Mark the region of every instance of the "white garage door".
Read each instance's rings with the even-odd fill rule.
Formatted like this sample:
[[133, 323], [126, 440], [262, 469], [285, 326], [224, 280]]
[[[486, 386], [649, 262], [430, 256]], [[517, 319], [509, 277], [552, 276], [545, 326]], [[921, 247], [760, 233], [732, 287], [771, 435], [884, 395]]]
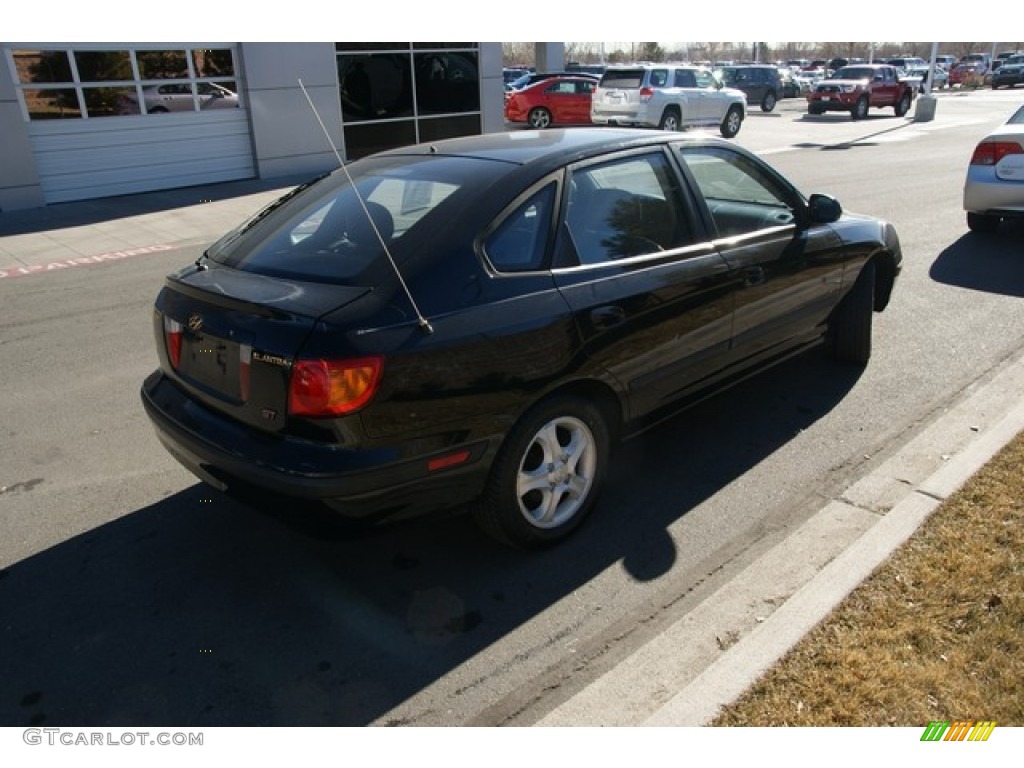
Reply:
[[205, 112], [73, 121], [67, 120], [30, 123], [29, 132], [44, 198], [47, 203], [71, 201], [255, 177], [252, 143], [246, 111], [242, 109], [224, 109]]
[[35, 45], [10, 43], [4, 50], [21, 102], [44, 200], [51, 203], [141, 192], [254, 177], [255, 171], [248, 113], [239, 87], [241, 73], [234, 44], [144, 43], [105, 44], [101, 43]]

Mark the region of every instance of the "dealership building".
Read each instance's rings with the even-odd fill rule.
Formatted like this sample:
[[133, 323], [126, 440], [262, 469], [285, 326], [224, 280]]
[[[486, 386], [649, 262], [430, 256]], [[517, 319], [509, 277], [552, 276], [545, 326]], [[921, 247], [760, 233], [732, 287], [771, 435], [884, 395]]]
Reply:
[[[235, 180], [315, 174], [338, 165], [325, 130], [343, 158], [350, 161], [380, 149], [503, 130], [502, 43], [54, 43], [1, 43], [0, 91], [0, 212], [49, 204]], [[538, 69], [561, 70], [564, 58], [563, 43], [536, 43]]]

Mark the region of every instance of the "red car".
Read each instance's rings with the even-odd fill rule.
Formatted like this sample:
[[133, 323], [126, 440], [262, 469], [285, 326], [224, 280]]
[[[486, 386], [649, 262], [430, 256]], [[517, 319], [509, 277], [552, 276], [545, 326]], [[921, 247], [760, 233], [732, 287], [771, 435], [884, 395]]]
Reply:
[[520, 90], [510, 92], [505, 103], [505, 119], [510, 122], [528, 123], [532, 128], [541, 129], [557, 124], [590, 124], [591, 101], [597, 82], [595, 78], [568, 76], [558, 76], [535, 83]]

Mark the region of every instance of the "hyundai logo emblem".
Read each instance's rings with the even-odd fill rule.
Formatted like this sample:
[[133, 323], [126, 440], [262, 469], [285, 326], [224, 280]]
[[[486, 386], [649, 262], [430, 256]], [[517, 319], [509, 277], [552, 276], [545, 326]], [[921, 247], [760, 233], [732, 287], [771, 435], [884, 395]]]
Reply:
[[197, 333], [203, 328], [203, 320], [201, 316], [197, 314], [193, 314], [188, 318], [187, 326], [192, 333]]

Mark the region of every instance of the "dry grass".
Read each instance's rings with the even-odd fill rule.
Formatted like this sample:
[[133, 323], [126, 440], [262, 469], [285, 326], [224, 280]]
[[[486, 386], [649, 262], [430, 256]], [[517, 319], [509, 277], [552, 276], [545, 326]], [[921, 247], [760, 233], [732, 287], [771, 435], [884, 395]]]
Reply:
[[933, 720], [994, 720], [1001, 726], [1024, 726], [1024, 545], [1024, 438], [1022, 434], [932, 515], [915, 535], [769, 672], [714, 721], [715, 726], [884, 726], [923, 727]]

